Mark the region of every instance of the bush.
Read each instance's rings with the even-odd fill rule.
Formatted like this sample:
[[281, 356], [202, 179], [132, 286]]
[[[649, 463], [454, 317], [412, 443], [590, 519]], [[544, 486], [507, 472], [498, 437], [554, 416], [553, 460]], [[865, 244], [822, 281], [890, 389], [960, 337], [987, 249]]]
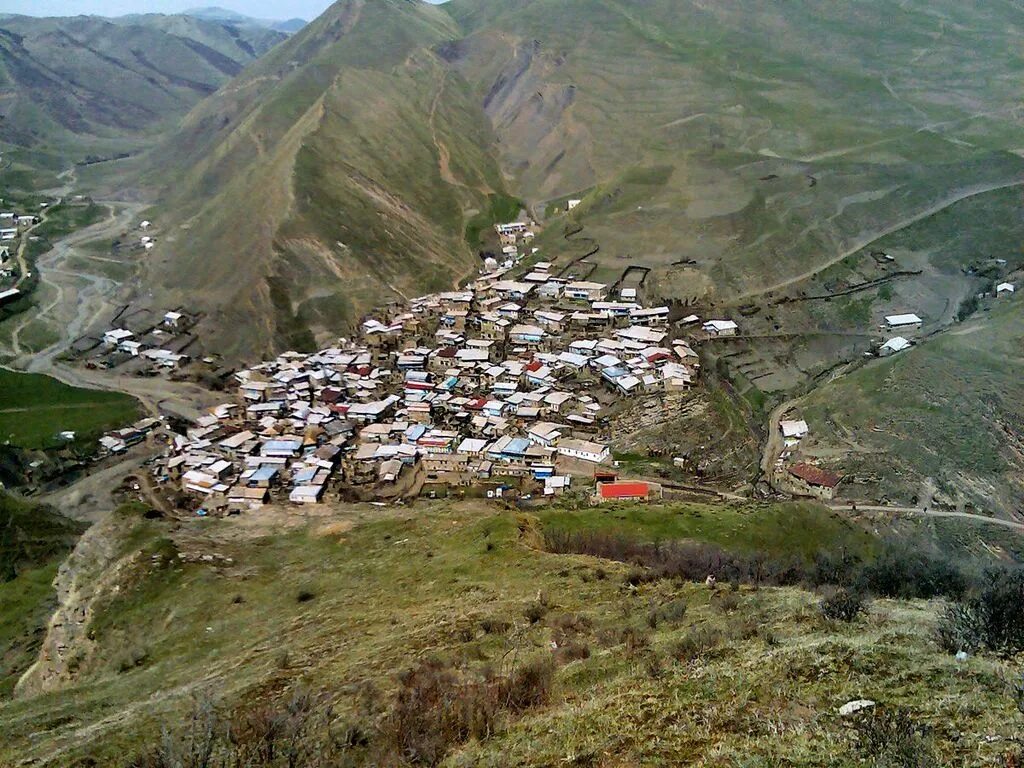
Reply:
[[494, 635], [503, 634], [509, 630], [511, 626], [510, 622], [500, 618], [490, 617], [481, 620], [480, 625], [485, 634]]
[[940, 555], [902, 545], [889, 545], [873, 561], [865, 564], [857, 577], [858, 587], [877, 595], [905, 599], [921, 598], [928, 599], [939, 596], [959, 597], [965, 592], [969, 584], [969, 578], [955, 563]]
[[867, 714], [858, 718], [854, 724], [857, 750], [862, 758], [867, 758], [869, 765], [881, 768], [932, 768], [940, 765], [930, 730], [915, 723], [906, 713], [899, 711], [872, 710]]
[[570, 640], [559, 644], [554, 653], [555, 661], [559, 664], [567, 664], [573, 661], [586, 659], [590, 657], [591, 653], [589, 645], [583, 642], [576, 640]]
[[547, 613], [549, 611], [540, 601], [529, 604], [524, 610], [524, 617], [528, 619], [531, 624], [535, 624], [541, 621]]
[[704, 657], [721, 644], [723, 637], [719, 630], [703, 626], [690, 630], [672, 645], [670, 652], [671, 656], [678, 662], [688, 663]]
[[515, 668], [503, 683], [503, 704], [514, 711], [521, 711], [529, 708], [546, 704], [550, 701], [554, 682], [554, 664], [550, 658], [538, 658], [527, 662]]
[[950, 651], [986, 649], [998, 653], [1010, 655], [1024, 651], [1024, 569], [1018, 567], [989, 569], [984, 573], [976, 590], [948, 607], [940, 618], [938, 630], [940, 644]]
[[837, 588], [828, 592], [819, 604], [819, 609], [823, 617], [829, 620], [835, 621], [852, 622], [862, 613], [866, 613], [866, 600], [861, 593], [843, 588]]

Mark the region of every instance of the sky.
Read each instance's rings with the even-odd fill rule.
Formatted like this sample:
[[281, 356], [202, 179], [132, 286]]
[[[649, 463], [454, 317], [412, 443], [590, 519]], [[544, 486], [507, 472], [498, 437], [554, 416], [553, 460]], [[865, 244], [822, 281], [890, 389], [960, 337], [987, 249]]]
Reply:
[[257, 18], [280, 20], [298, 17], [309, 20], [315, 18], [331, 4], [331, 0], [0, 0], [0, 13], [13, 13], [37, 16], [57, 16], [92, 15], [115, 16], [137, 13], [176, 13], [192, 8], [216, 5]]

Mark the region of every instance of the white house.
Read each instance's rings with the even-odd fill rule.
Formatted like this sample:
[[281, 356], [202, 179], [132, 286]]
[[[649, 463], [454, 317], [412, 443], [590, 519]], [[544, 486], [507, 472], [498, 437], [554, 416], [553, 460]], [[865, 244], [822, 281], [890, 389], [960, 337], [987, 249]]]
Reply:
[[789, 439], [798, 439], [803, 437], [808, 434], [809, 430], [807, 423], [803, 420], [781, 420], [780, 427], [783, 437]]
[[915, 326], [921, 325], [922, 321], [920, 317], [912, 313], [903, 313], [894, 315], [886, 316], [886, 324], [891, 328]]
[[878, 354], [881, 356], [887, 356], [904, 350], [908, 348], [912, 345], [910, 341], [905, 338], [900, 336], [896, 336], [888, 340], [878, 348]]
[[104, 343], [116, 346], [129, 339], [134, 336], [133, 332], [122, 328], [115, 328], [105, 332], [102, 339]]
[[610, 457], [610, 452], [607, 446], [590, 441], [568, 438], [559, 440], [556, 447], [559, 455], [596, 463], [607, 461]]
[[1013, 294], [1015, 290], [1015, 286], [1011, 283], [1007, 282], [1003, 282], [996, 286], [996, 295]]
[[568, 199], [567, 202], [567, 211], [571, 211], [582, 203], [581, 199]]
[[730, 336], [735, 335], [738, 329], [738, 325], [734, 321], [728, 320], [709, 320], [704, 323], [702, 327], [704, 331], [712, 335], [719, 336]]

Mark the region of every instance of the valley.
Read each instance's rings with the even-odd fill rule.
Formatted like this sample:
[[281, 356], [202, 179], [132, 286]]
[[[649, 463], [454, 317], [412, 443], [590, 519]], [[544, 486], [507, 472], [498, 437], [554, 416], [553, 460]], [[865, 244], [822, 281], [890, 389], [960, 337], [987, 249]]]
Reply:
[[[273, 720], [284, 726], [307, 768], [332, 765], [1018, 765], [1021, 727], [1013, 700], [1024, 622], [997, 640], [963, 618], [984, 599], [1018, 606], [1024, 541], [1024, 414], [1021, 409], [1024, 157], [1019, 8], [1001, 2], [984, 9], [932, 2], [833, 4], [602, 0], [340, 0], [309, 24], [252, 19], [219, 9], [82, 22], [0, 15], [0, 210], [8, 224], [0, 309], [0, 597], [0, 763], [164, 768], [203, 731], [226, 766]], [[66, 62], [53, 58], [55, 38], [67, 39]], [[839, 709], [868, 699], [863, 714]]]

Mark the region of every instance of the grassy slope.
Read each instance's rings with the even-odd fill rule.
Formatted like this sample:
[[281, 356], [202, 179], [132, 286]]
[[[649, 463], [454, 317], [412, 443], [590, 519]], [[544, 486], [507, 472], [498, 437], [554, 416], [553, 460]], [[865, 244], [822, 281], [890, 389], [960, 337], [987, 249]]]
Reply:
[[0, 369], [0, 391], [4, 392], [0, 410], [0, 439], [18, 447], [32, 449], [55, 447], [62, 444], [57, 435], [60, 431], [71, 430], [76, 432], [76, 440], [83, 443], [94, 441], [102, 432], [122, 425], [138, 417], [140, 411], [137, 402], [128, 395], [117, 393], [71, 387], [45, 375], [14, 372]]
[[951, 331], [928, 340], [906, 352], [865, 366], [856, 372], [821, 388], [806, 399], [804, 410], [813, 432], [821, 432], [820, 443], [838, 447], [854, 482], [864, 483], [866, 494], [882, 494], [908, 501], [925, 477], [933, 477], [948, 500], [960, 497], [984, 511], [1020, 508], [1024, 493], [1020, 479], [1022, 435], [1021, 383], [1024, 379], [1020, 350], [1024, 337], [1024, 324], [1018, 298], [996, 300], [982, 313]]
[[53, 610], [55, 598], [52, 583], [58, 564], [73, 546], [83, 527], [40, 505], [23, 501], [0, 491], [0, 700], [8, 695], [18, 677], [34, 660], [42, 639], [42, 631]]
[[[351, 1], [338, 4], [198, 108], [185, 120], [182, 131], [160, 155], [167, 175], [182, 177], [162, 214], [179, 221], [198, 214], [195, 225], [179, 236], [174, 258], [153, 265], [150, 281], [171, 293], [217, 307], [209, 330], [211, 345], [248, 355], [266, 345], [286, 346], [313, 333], [334, 332], [382, 300], [452, 285], [473, 267], [472, 256], [462, 238], [466, 217], [482, 207], [489, 192], [502, 190], [502, 180], [490, 152], [493, 136], [459, 76], [445, 72], [437, 59], [423, 50], [456, 37], [456, 26], [443, 10], [421, 4]], [[257, 201], [251, 197], [253, 187], [264, 191]]]
[[[102, 600], [91, 630], [97, 644], [81, 660], [82, 679], [69, 690], [0, 706], [0, 759], [40, 758], [43, 764], [66, 764], [79, 755], [91, 754], [97, 765], [114, 764], [190, 706], [191, 696], [206, 689], [226, 703], [280, 693], [301, 683], [339, 693], [338, 714], [346, 718], [356, 705], [358, 687], [367, 681], [387, 693], [399, 671], [435, 653], [476, 666], [518, 647], [521, 654], [547, 654], [552, 630], [546, 621], [530, 625], [522, 612], [543, 592], [552, 617], [569, 612], [586, 613], [593, 627], [584, 633], [593, 655], [559, 671], [555, 704], [508, 724], [491, 741], [468, 744], [451, 764], [548, 765], [568, 758], [601, 763], [605, 753], [622, 765], [703, 760], [711, 764], [769, 764], [783, 756], [800, 765], [830, 765], [847, 753], [845, 729], [834, 714], [837, 705], [865, 695], [907, 709], [939, 729], [947, 758], [998, 754], [999, 745], [980, 745], [980, 735], [1006, 731], [1008, 708], [994, 662], [979, 657], [960, 665], [937, 651], [929, 636], [932, 606], [878, 602], [868, 618], [851, 626], [833, 627], [818, 619], [812, 596], [794, 589], [743, 590], [736, 610], [723, 610], [704, 586], [656, 583], [625, 590], [620, 577], [627, 567], [584, 557], [548, 555], [529, 546], [537, 540], [536, 521], [480, 504], [419, 507], [410, 518], [388, 518], [378, 509], [346, 510], [333, 517], [311, 518], [308, 528], [290, 513], [290, 534], [254, 516], [243, 520], [195, 521], [172, 533], [159, 523], [138, 521], [123, 536], [122, 551], [141, 550], [121, 572], [123, 588]], [[864, 534], [811, 507], [736, 510], [671, 506], [663, 509], [541, 512], [541, 519], [556, 524], [624, 526], [657, 534], [704, 536], [734, 545], [788, 547], [778, 531], [797, 513], [802, 535], [794, 542], [798, 552], [810, 541], [845, 543], [855, 551], [871, 545]], [[650, 609], [681, 597], [690, 605], [684, 619], [649, 632], [652, 645], [662, 656], [678, 638], [700, 626], [722, 630], [731, 640], [692, 666], [667, 662], [661, 679], [652, 680], [643, 661], [621, 644], [620, 631], [629, 626], [643, 630]], [[177, 550], [233, 557], [233, 562], [181, 564]], [[479, 627], [489, 617], [513, 622], [508, 634], [485, 634]], [[125, 665], [120, 660], [129, 652], [142, 663]], [[958, 743], [949, 738], [953, 724], [963, 736]]]

